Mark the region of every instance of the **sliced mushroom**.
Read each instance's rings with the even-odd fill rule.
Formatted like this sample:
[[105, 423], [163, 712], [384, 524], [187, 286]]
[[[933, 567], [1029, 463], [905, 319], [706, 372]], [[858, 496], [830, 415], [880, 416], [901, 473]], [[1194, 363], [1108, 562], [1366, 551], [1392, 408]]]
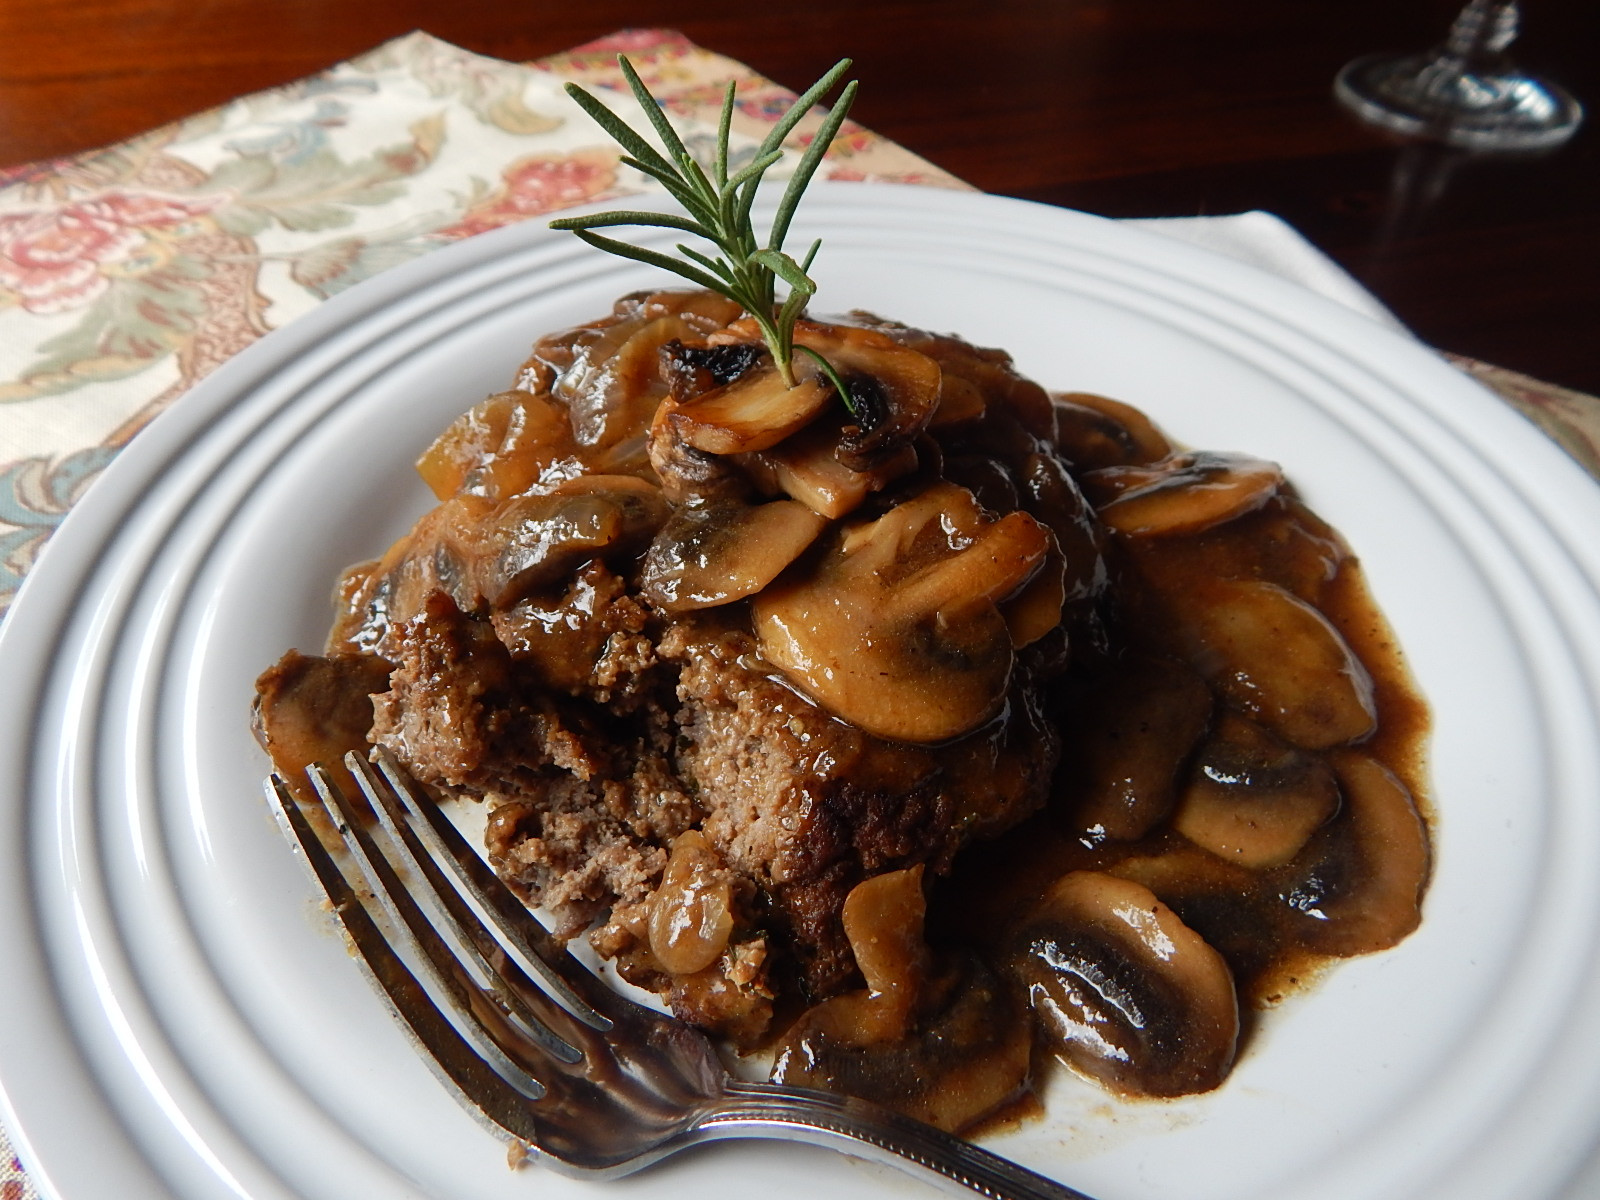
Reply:
[[1172, 456], [1151, 464], [1110, 467], [1086, 473], [1083, 486], [1095, 502], [1100, 521], [1121, 535], [1136, 537], [1163, 537], [1198, 533], [1258, 509], [1279, 492], [1285, 480], [1278, 465], [1245, 455], [1208, 452], [1194, 452]]
[[1316, 749], [1360, 741], [1375, 729], [1376, 713], [1371, 676], [1336, 629], [1318, 610], [1276, 584], [1244, 580], [1196, 581], [1182, 597], [1169, 597], [1179, 608], [1179, 619], [1191, 661], [1234, 706], [1298, 746]]
[[1054, 545], [1047, 530], [1027, 514], [1017, 510], [985, 525], [965, 544], [953, 548], [956, 552], [901, 578], [888, 600], [886, 615], [892, 620], [898, 617], [917, 618], [936, 612], [942, 622], [956, 621], [964, 608], [996, 604], [1018, 593], [1046, 560]]
[[875, 876], [852, 889], [844, 905], [845, 928], [867, 988], [829, 999], [807, 1011], [779, 1043], [772, 1071], [773, 1082], [837, 1091], [875, 1101], [947, 1130], [956, 1131], [991, 1113], [1026, 1088], [1032, 1037], [1006, 990], [978, 961], [970, 956], [936, 964], [924, 943], [921, 866]]
[[661, 413], [677, 440], [707, 453], [721, 455], [767, 450], [811, 423], [834, 399], [834, 388], [812, 363], [809, 368], [800, 363], [795, 384], [786, 384], [774, 365], [767, 364], [751, 369], [727, 384], [684, 401], [669, 401]]
[[682, 440], [666, 417], [670, 411], [670, 401], [660, 406], [648, 440], [648, 461], [660, 482], [664, 496], [671, 502], [678, 505], [716, 500], [745, 500], [756, 490], [749, 474], [741, 468], [739, 458], [713, 454], [690, 445]]
[[553, 464], [577, 453], [565, 409], [547, 396], [512, 391], [494, 395], [459, 417], [437, 438], [416, 464], [418, 472], [441, 502], [465, 490], [498, 501], [530, 489]]
[[939, 366], [942, 382], [934, 421], [941, 429], [998, 411], [1017, 421], [1033, 438], [1053, 438], [1054, 424], [1050, 396], [1038, 384], [1016, 372], [1010, 354], [1000, 349], [974, 346], [958, 339], [879, 322], [879, 328], [898, 343], [927, 356]]
[[1064, 560], [1065, 572], [1063, 583], [1066, 602], [1074, 603], [1094, 597], [1104, 591], [1109, 581], [1101, 550], [1102, 537], [1087, 500], [1064, 463], [1055, 454], [1035, 451], [1024, 458], [1019, 478], [1024, 508], [1053, 531]]
[[[737, 306], [711, 292], [659, 292], [645, 296], [613, 322], [601, 324], [572, 338], [571, 361], [561, 373], [553, 394], [568, 406], [573, 437], [591, 456], [614, 449], [648, 427], [657, 403], [667, 394], [668, 382], [660, 373], [660, 349], [672, 341], [696, 341], [737, 314]], [[618, 469], [621, 464], [612, 463], [608, 469]]]
[[735, 924], [732, 876], [699, 830], [688, 830], [675, 838], [662, 879], [650, 901], [648, 928], [649, 947], [659, 967], [672, 975], [692, 975], [715, 963], [727, 949]]
[[987, 401], [981, 389], [973, 381], [947, 372], [942, 379], [938, 404], [930, 423], [930, 428], [935, 429], [979, 419], [987, 409]]
[[802, 322], [796, 327], [795, 342], [824, 356], [849, 388], [853, 422], [845, 427], [836, 453], [842, 463], [855, 470], [868, 471], [908, 446], [926, 429], [939, 402], [941, 376], [939, 365], [925, 354], [898, 344], [879, 331], [852, 326]]
[[1339, 788], [1333, 772], [1323, 757], [1292, 746], [1252, 721], [1227, 713], [1202, 745], [1172, 819], [1173, 827], [1190, 840], [1225, 859], [1253, 868], [1273, 867], [1293, 859], [1315, 830], [1332, 817], [1339, 804]]
[[725, 604], [752, 595], [768, 585], [816, 539], [828, 523], [805, 505], [789, 499], [753, 506], [734, 503], [692, 504], [679, 507], [652, 543], [644, 561], [642, 590], [652, 603], [665, 612], [675, 613]]
[[1180, 770], [1207, 727], [1213, 705], [1211, 690], [1190, 668], [1172, 660], [1148, 659], [1118, 665], [1108, 678], [1091, 687], [1067, 724], [1063, 758], [1071, 827], [1080, 841], [1089, 846], [1141, 839], [1167, 817], [1175, 803]]
[[1346, 956], [1368, 953], [1394, 945], [1419, 925], [1421, 902], [1432, 864], [1426, 826], [1406, 785], [1378, 759], [1358, 750], [1336, 750], [1330, 755], [1340, 784], [1344, 809], [1339, 819], [1320, 833], [1288, 871], [1281, 896], [1296, 915], [1295, 928], [1310, 946], [1324, 953]]
[[1098, 872], [1076, 871], [1062, 877], [1010, 937], [1009, 963], [1055, 1053], [1071, 1067], [1124, 1094], [1171, 1097], [1207, 1091], [1219, 1085], [1233, 1063], [1240, 1025], [1233, 978], [1222, 957], [1146, 888], [1137, 883]]
[[1154, 462], [1172, 453], [1172, 444], [1144, 413], [1130, 405], [1091, 393], [1072, 392], [1053, 395], [1054, 439], [1059, 449], [1081, 470], [1087, 471], [1105, 467]]
[[1020, 649], [1042, 639], [1061, 624], [1063, 606], [1067, 598], [1066, 577], [1066, 560], [1053, 545], [1043, 564], [1021, 591], [1003, 604], [1001, 610], [1015, 648]]
[[753, 342], [741, 342], [712, 345], [692, 345], [675, 340], [663, 346], [661, 352], [662, 365], [673, 395], [683, 398], [692, 397], [732, 383], [766, 359], [767, 352], [762, 344]]
[[[347, 751], [365, 751], [373, 717], [372, 695], [388, 691], [392, 667], [387, 661], [365, 654], [335, 654], [328, 657], [306, 656], [292, 650], [257, 679], [253, 725], [258, 741], [270, 756], [275, 769], [310, 812], [324, 811], [306, 781], [305, 767], [320, 762], [345, 786], [355, 789], [342, 760]], [[347, 795], [360, 796], [359, 790], [349, 790]]]
[[875, 1019], [884, 1037], [903, 1037], [915, 1012], [929, 969], [928, 950], [922, 939], [926, 905], [922, 887], [923, 865], [918, 865], [872, 877], [855, 886], [847, 896], [841, 913], [844, 930], [865, 983], [867, 996], [880, 1015]]
[[997, 512], [1007, 512], [1020, 507], [1020, 498], [1016, 480], [1004, 464], [992, 455], [960, 450], [947, 446], [943, 459], [943, 474], [945, 479], [971, 491], [981, 506]]
[[396, 541], [378, 562], [359, 572], [353, 572], [341, 582], [341, 600], [349, 615], [336, 623], [328, 646], [331, 652], [350, 651], [390, 656], [393, 629], [421, 614], [430, 595], [437, 591], [448, 593], [458, 608], [469, 611], [479, 608], [482, 602], [470, 570], [476, 555], [476, 529], [495, 511], [495, 504], [483, 497], [461, 491], [425, 514], [407, 535]]
[[471, 569], [478, 594], [492, 607], [507, 608], [535, 591], [562, 578], [592, 558], [635, 551], [646, 545], [667, 518], [668, 508], [659, 488], [635, 477], [586, 475], [564, 483], [553, 492], [517, 497], [498, 507], [492, 517], [474, 529], [478, 552]]
[[841, 518], [856, 510], [870, 496], [917, 469], [919, 461], [915, 447], [907, 445], [864, 472], [845, 465], [835, 454], [840, 435], [837, 425], [821, 419], [760, 456], [761, 462], [771, 470], [774, 486], [829, 520]]
[[1295, 971], [1306, 972], [1306, 959], [1293, 939], [1285, 937], [1280, 901], [1276, 901], [1272, 871], [1255, 870], [1223, 858], [1181, 837], [1163, 837], [1144, 843], [1150, 852], [1133, 854], [1105, 868], [1106, 872], [1143, 885], [1179, 915], [1180, 919], [1222, 955], [1232, 971], [1241, 1001], [1256, 1006], [1275, 1002], [1297, 982]]
[[879, 737], [912, 742], [940, 742], [973, 730], [995, 715], [1003, 702], [1013, 663], [1013, 641], [996, 604], [1017, 593], [1042, 565], [1052, 545], [1049, 533], [1024, 513], [1011, 513], [996, 521], [987, 520], [965, 490], [940, 483], [876, 519], [845, 525], [806, 578], [770, 585], [752, 600], [752, 616], [763, 656], [830, 712]]

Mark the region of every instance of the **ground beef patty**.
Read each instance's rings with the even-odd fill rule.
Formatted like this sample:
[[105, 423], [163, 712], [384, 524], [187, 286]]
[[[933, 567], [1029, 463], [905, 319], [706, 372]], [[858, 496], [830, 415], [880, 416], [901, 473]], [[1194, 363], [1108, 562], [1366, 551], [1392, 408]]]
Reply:
[[1091, 631], [1102, 575], [1092, 520], [1056, 447], [1054, 405], [997, 353], [864, 317], [833, 325], [803, 324], [799, 338], [828, 356], [850, 395], [812, 374], [781, 387], [755, 334], [722, 299], [699, 292], [627, 297], [609, 318], [540, 341], [513, 388], [458, 419], [418, 464], [441, 503], [381, 559], [346, 573], [327, 661], [388, 665], [386, 691], [369, 684], [340, 694], [373, 692], [369, 741], [387, 747], [430, 788], [488, 804], [487, 853], [496, 869], [569, 938], [583, 931], [630, 979], [665, 995], [681, 1016], [749, 1045], [765, 1035], [775, 995], [788, 991], [813, 1002], [861, 983], [840, 913], [852, 887], [882, 873], [920, 865], [930, 881], [946, 873], [964, 843], [1005, 830], [1042, 805], [1059, 746], [1043, 711], [1043, 686], [1067, 666], [1068, 625]]
[[304, 792], [303, 766], [378, 743], [436, 793], [487, 807], [487, 858], [564, 939], [585, 936], [623, 975], [739, 1049], [767, 1048], [775, 1083], [846, 1091], [956, 1131], [1003, 1109], [1026, 1091], [1039, 1047], [1119, 1093], [1170, 1097], [1218, 1087], [1235, 1059], [1245, 1003], [1272, 1004], [1327, 959], [1391, 947], [1417, 925], [1432, 856], [1418, 804], [1427, 712], [1341, 538], [1302, 504], [1277, 465], [1237, 453], [1177, 450], [1141, 412], [1100, 396], [1046, 393], [1017, 374], [1004, 354], [857, 314], [836, 323], [800, 322], [795, 371], [785, 379], [736, 307], [705, 292], [627, 296], [607, 318], [540, 340], [513, 384], [454, 421], [417, 464], [439, 503], [381, 558], [346, 572], [324, 658], [291, 653], [258, 680], [258, 729], [278, 768]]

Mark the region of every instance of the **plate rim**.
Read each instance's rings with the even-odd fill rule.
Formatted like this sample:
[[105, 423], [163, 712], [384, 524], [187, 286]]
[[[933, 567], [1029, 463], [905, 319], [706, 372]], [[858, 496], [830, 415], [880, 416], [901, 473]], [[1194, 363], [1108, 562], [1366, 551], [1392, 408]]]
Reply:
[[[53, 646], [68, 637], [70, 617], [51, 623], [46, 589], [70, 577], [87, 586], [98, 568], [94, 560], [123, 507], [113, 510], [112, 498], [135, 495], [170, 462], [178, 460], [211, 420], [284, 357], [334, 336], [333, 331], [358, 324], [365, 316], [450, 275], [465, 273], [542, 232], [529, 222], [450, 246], [401, 266], [334, 297], [304, 317], [258, 341], [214, 372], [162, 414], [122, 452], [64, 521], [22, 588], [0, 630], [0, 664], [32, 663], [40, 680], [49, 668], [38, 632], [54, 628]], [[1530, 486], [1594, 489], [1595, 483], [1550, 440], [1491, 394], [1412, 341], [1349, 309], [1255, 268], [1142, 229], [1030, 202], [965, 193], [850, 183], [823, 189], [819, 194], [841, 205], [864, 200], [869, 207], [892, 197], [892, 207], [960, 215], [975, 208], [1022, 213], [1087, 229], [1116, 228], [1116, 239], [1182, 268], [1207, 286], [1239, 279], [1246, 291], [1265, 291], [1268, 298], [1290, 296], [1303, 309], [1307, 304], [1334, 328], [1334, 344], [1344, 322], [1360, 322], [1361, 334], [1401, 349], [1400, 374], [1453, 380], [1459, 398], [1475, 395], [1492, 428], [1466, 443], [1481, 452], [1487, 441], [1510, 437], [1519, 456], [1508, 482], [1528, 499]], [[0, 983], [0, 1101], [17, 1144], [43, 1188], [54, 1177], [42, 1170], [28, 1123], [17, 1121], [12, 1096], [15, 1030], [6, 1028], [15, 1001], [11, 984]], [[30, 911], [26, 898], [7, 885], [12, 904], [0, 905], [0, 935], [16, 930], [15, 914]], [[0, 731], [0, 762], [20, 763], [33, 757], [4, 754], [21, 740], [15, 721]], [[39, 724], [38, 698], [31, 690], [30, 732]], [[1553, 529], [1571, 547], [1569, 521]], [[0, 830], [15, 826], [14, 814], [4, 813]], [[1584, 573], [1593, 589], [1600, 576], [1589, 567]], [[13, 848], [31, 844], [27, 835], [10, 840]], [[1600, 511], [1596, 496], [1585, 492], [1590, 507]], [[14, 849], [0, 852], [0, 862], [13, 856]], [[6, 787], [5, 771], [0, 770], [0, 791]], [[19, 883], [28, 871], [11, 871]]]

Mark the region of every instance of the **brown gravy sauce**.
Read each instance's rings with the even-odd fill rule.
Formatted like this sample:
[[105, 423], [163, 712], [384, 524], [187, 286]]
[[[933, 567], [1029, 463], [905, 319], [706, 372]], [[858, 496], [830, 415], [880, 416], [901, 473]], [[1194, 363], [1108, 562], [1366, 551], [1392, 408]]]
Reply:
[[[620, 301], [616, 317], [541, 341], [519, 384], [458, 420], [418, 464], [442, 503], [382, 559], [347, 574], [327, 660], [289, 656], [260, 682], [263, 742], [286, 769], [334, 753], [324, 717], [372, 694], [393, 743], [424, 736], [430, 712], [510, 698], [488, 721], [525, 719], [580, 759], [592, 726], [594, 771], [657, 738], [658, 773], [618, 779], [611, 795], [665, 795], [698, 770], [649, 697], [705, 685], [709, 713], [744, 696], [792, 758], [792, 797], [824, 798], [778, 814], [800, 830], [771, 858], [771, 894], [760, 899], [692, 822], [695, 796], [636, 839], [661, 884], [625, 905], [577, 907], [564, 935], [609, 918], [596, 944], [623, 972], [747, 1047], [764, 1036], [782, 1081], [857, 1092], [953, 1130], [1038, 1111], [1029, 1083], [1057, 1059], [1121, 1095], [1178, 1096], [1218, 1087], [1249, 1040], [1254, 1014], [1306, 986], [1333, 960], [1392, 947], [1416, 926], [1430, 868], [1425, 753], [1429, 714], [1353, 554], [1268, 462], [1177, 449], [1136, 409], [1100, 397], [1048, 394], [1013, 373], [1004, 354], [885, 324], [810, 327], [841, 362], [858, 361], [865, 394], [911, 431], [885, 449], [836, 416], [791, 415], [801, 432], [773, 440], [728, 410], [754, 353], [724, 331], [736, 314], [715, 298], [669, 294]], [[882, 830], [881, 865], [849, 859], [785, 897], [785, 873], [856, 817], [940, 778], [925, 807], [944, 823]], [[884, 683], [854, 679], [872, 639], [850, 652], [818, 634], [877, 619], [931, 579], [963, 598], [893, 626], [928, 636], [881, 647]], [[832, 942], [766, 990], [767, 929], [815, 918]], [[539, 803], [514, 796], [489, 814], [490, 853], [502, 861], [543, 837]], [[474, 793], [476, 778], [574, 779], [515, 756], [499, 777], [476, 763], [442, 768], [446, 791]], [[838, 704], [819, 708], [806, 693], [839, 676]], [[681, 909], [705, 932], [687, 940], [665, 932]], [[1061, 759], [1037, 811], [1040, 783], [1059, 739]], [[941, 732], [951, 709], [965, 714], [955, 738]], [[447, 737], [433, 751], [452, 762], [462, 747]], [[399, 708], [401, 679], [409, 679], [416, 706]]]
[[[1276, 919], [1285, 905], [1284, 891], [1296, 883], [1294, 864], [1256, 872], [1221, 872], [1212, 856], [1195, 856], [1166, 819], [1137, 841], [1088, 844], [1075, 820], [1070, 757], [1059, 768], [1051, 805], [994, 841], [971, 846], [963, 853], [949, 879], [938, 884], [929, 918], [930, 937], [982, 944], [1058, 877], [1075, 870], [1111, 871], [1140, 860], [1170, 861], [1155, 892], [1222, 951], [1238, 982], [1241, 999], [1258, 1008], [1275, 1004], [1310, 982], [1337, 956], [1324, 949], [1316, 926]], [[1367, 590], [1356, 559], [1347, 557], [1318, 597], [1318, 607], [1349, 644], [1372, 678], [1377, 725], [1361, 747], [1396, 775], [1427, 818], [1426, 740], [1430, 724], [1428, 708], [1411, 678], [1391, 630]], [[1284, 513], [1269, 509], [1181, 546], [1175, 543], [1159, 548], [1164, 569], [1209, 577], [1223, 560], [1238, 568], [1242, 561], [1258, 555], [1254, 568], [1270, 577], [1286, 578], [1306, 564], [1280, 532]], [[1166, 638], [1159, 625], [1131, 621], [1123, 627], [1124, 645], [1132, 652], [1161, 648]], [[1114, 585], [1121, 607], [1143, 609], [1138, 582], [1122, 573]], [[1370, 935], [1365, 949], [1378, 950], [1398, 939], [1389, 926]], [[1317, 521], [1299, 505], [1298, 520]], [[1225, 879], [1241, 886], [1224, 894]], [[1338, 814], [1328, 824], [1339, 829]]]

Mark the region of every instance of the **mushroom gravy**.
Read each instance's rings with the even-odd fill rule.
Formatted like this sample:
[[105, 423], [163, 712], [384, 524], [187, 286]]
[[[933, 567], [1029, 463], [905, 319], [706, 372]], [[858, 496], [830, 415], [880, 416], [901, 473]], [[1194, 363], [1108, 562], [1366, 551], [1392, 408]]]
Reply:
[[1427, 827], [1419, 812], [1427, 715], [1347, 547], [1302, 503], [1276, 465], [1238, 454], [1179, 451], [1143, 413], [1096, 395], [1046, 393], [997, 352], [857, 314], [842, 323], [802, 322], [796, 340], [828, 357], [850, 396], [810, 367], [788, 389], [735, 305], [705, 292], [626, 296], [610, 317], [539, 341], [512, 388], [453, 422], [417, 464], [440, 503], [380, 559], [347, 571], [324, 656], [288, 655], [258, 682], [258, 732], [284, 773], [381, 742], [438, 794], [485, 800], [489, 861], [565, 937], [584, 935], [624, 975], [741, 1052], [770, 1052], [774, 1079], [859, 1093], [950, 1129], [967, 1128], [1026, 1095], [1038, 1064], [1053, 1057], [1123, 1095], [1175, 1096], [1216, 1088], [1231, 1070], [1252, 1010], [1274, 1002], [1327, 960], [1389, 948], [1416, 926], [1430, 865]]

